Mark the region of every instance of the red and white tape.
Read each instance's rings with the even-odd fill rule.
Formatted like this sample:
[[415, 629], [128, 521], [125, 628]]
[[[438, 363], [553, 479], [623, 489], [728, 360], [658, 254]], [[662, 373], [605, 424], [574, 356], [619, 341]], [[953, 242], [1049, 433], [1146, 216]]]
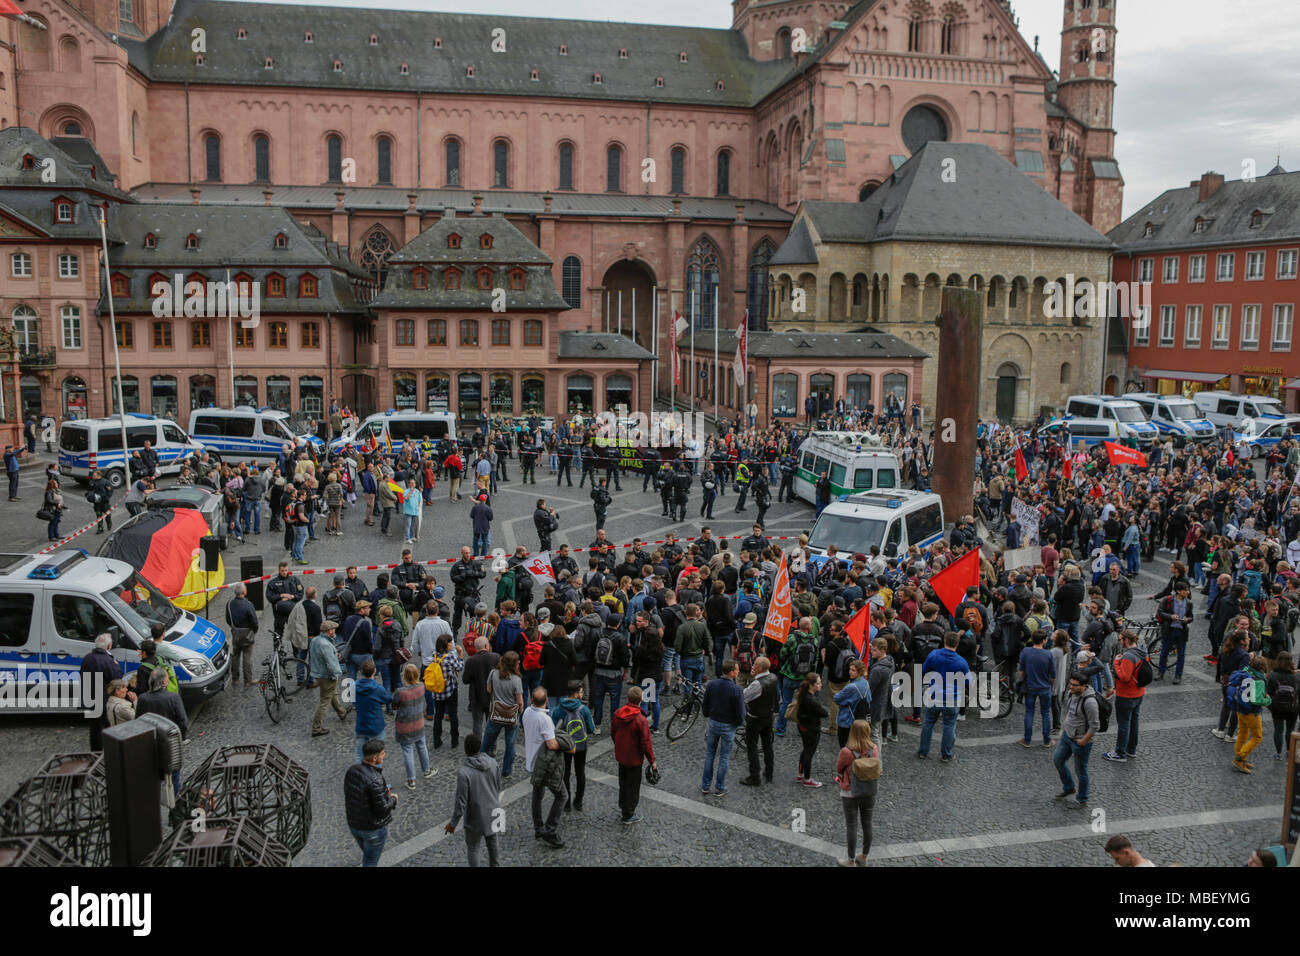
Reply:
[[104, 518], [110, 515], [117, 509], [118, 505], [115, 505], [105, 513], [70, 535], [36, 553], [43, 554], [48, 553], [60, 547], [96, 526]]

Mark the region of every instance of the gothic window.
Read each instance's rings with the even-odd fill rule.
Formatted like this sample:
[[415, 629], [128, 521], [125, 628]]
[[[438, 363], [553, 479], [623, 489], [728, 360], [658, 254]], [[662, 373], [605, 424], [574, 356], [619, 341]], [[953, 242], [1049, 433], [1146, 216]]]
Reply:
[[730, 180], [731, 154], [729, 150], [723, 150], [717, 156], [717, 196], [730, 196]]
[[670, 192], [674, 194], [680, 194], [685, 192], [685, 186], [684, 181], [686, 152], [682, 147], [677, 147], [672, 150], [670, 155], [671, 175], [671, 187]]
[[255, 168], [255, 182], [269, 182], [270, 178], [269, 149], [269, 138], [264, 135], [257, 135], [254, 140]]
[[567, 142], [560, 145], [559, 160], [559, 188], [565, 190], [573, 190], [573, 146]]
[[392, 169], [391, 165], [392, 153], [392, 140], [387, 137], [381, 137], [377, 142], [378, 185], [392, 185]]
[[701, 239], [695, 244], [687, 258], [687, 292], [686, 303], [695, 327], [712, 329], [715, 319], [715, 302], [720, 276], [719, 256], [716, 249], [708, 239]]
[[949, 16], [944, 19], [941, 30], [941, 53], [946, 54], [950, 54], [954, 52], [953, 46], [956, 27], [953, 18]]
[[360, 264], [375, 277], [378, 289], [382, 290], [387, 274], [387, 263], [394, 251], [391, 239], [384, 230], [374, 229], [363, 240]]
[[622, 151], [620, 146], [612, 145], [607, 148], [607, 180], [606, 191], [611, 192], [621, 191], [621, 169]]
[[445, 146], [446, 182], [448, 186], [460, 186], [460, 141], [455, 139], [448, 139]]
[[569, 256], [564, 259], [562, 266], [562, 297], [571, 308], [581, 308], [581, 293], [582, 269], [580, 260], [575, 256]]
[[920, 51], [921, 47], [921, 34], [922, 22], [919, 14], [913, 14], [908, 25], [908, 52], [915, 52]]
[[339, 135], [330, 135], [327, 139], [327, 180], [331, 183], [342, 183], [342, 141]]
[[769, 239], [763, 239], [752, 252], [748, 270], [747, 306], [749, 323], [748, 327], [752, 330], [762, 330], [765, 326], [764, 320], [769, 310], [769, 293], [768, 264], [775, 251], [775, 246]]
[[210, 182], [221, 182], [221, 145], [220, 138], [215, 134], [209, 134], [204, 138], [205, 158], [205, 179]]
[[508, 170], [509, 158], [509, 145], [503, 141], [497, 141], [494, 145], [494, 173], [493, 184], [494, 188], [508, 188], [509, 184]]

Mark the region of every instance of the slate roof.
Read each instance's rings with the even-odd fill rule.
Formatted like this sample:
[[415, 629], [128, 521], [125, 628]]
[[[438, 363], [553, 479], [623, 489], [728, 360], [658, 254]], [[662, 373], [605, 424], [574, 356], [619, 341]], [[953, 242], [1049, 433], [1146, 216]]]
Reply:
[[[1300, 173], [1272, 172], [1251, 182], [1227, 180], [1207, 201], [1199, 201], [1199, 186], [1195, 184], [1166, 191], [1125, 220], [1109, 233], [1121, 252], [1213, 247], [1239, 243], [1260, 244], [1300, 239]], [[1251, 228], [1251, 217], [1255, 211], [1265, 212], [1262, 227]], [[1210, 220], [1204, 233], [1193, 232], [1197, 217]], [[1157, 228], [1150, 238], [1143, 235], [1148, 221]]]
[[798, 219], [781, 245], [769, 260], [769, 265], [797, 265], [815, 263], [819, 261], [814, 245], [805, 220]]
[[[118, 37], [132, 66], [152, 80], [195, 83], [494, 94], [743, 106], [752, 106], [793, 68], [789, 61], [761, 62], [750, 59], [742, 33], [721, 29], [381, 9], [238, 2], [227, 0], [176, 0], [168, 25], [144, 42]], [[191, 30], [206, 29], [205, 64], [197, 67], [191, 48]], [[505, 29], [505, 52], [492, 52], [493, 29]], [[335, 58], [342, 62], [342, 73], [332, 72]], [[265, 57], [273, 58], [273, 69], [265, 69]], [[371, 33], [378, 35], [378, 45], [368, 44]], [[657, 76], [664, 76], [664, 87], [655, 87]], [[236, 39], [239, 28], [246, 30], [246, 39]], [[399, 72], [405, 61], [410, 75]], [[303, 40], [310, 29], [314, 42]], [[592, 82], [598, 71], [603, 82]]]
[[[800, 208], [824, 241], [862, 242], [893, 241], [929, 241], [1110, 249], [1112, 242], [987, 146], [981, 144], [931, 142], [917, 152], [862, 203], [803, 202]], [[955, 182], [944, 182], [945, 160], [954, 159]]]
[[[105, 200], [110, 204], [105, 229], [110, 242], [118, 241], [117, 212], [119, 202], [131, 202], [130, 197], [114, 187], [106, 169], [103, 178], [92, 178], [90, 165], [41, 137], [30, 128], [14, 126], [0, 131], [0, 206], [17, 222], [40, 235], [67, 240], [100, 241], [99, 214]], [[74, 203], [73, 223], [55, 223], [54, 199], [64, 196]], [[54, 159], [54, 183], [42, 182], [44, 159]], [[79, 138], [64, 138], [77, 153], [86, 141]], [[33, 169], [22, 169], [23, 156], [31, 154], [36, 163]]]
[[[63, 191], [71, 189], [83, 189], [125, 201], [128, 196], [113, 185], [113, 176], [89, 142], [82, 137], [61, 137], [48, 141], [28, 127], [12, 126], [0, 131], [0, 188], [21, 186], [36, 189]], [[52, 157], [55, 161], [54, 171], [56, 179], [54, 183], [43, 182], [41, 160]], [[24, 154], [32, 154], [36, 160], [36, 168], [28, 170], [21, 168]]]
[[636, 343], [629, 337], [614, 333], [607, 333], [572, 331], [560, 331], [558, 335], [558, 357], [562, 359], [627, 360], [637, 361], [654, 358], [653, 353]]
[[[610, 193], [542, 192], [425, 188], [417, 190], [416, 210], [423, 212], [440, 212], [453, 207], [459, 215], [472, 212], [474, 195], [483, 196], [482, 210], [488, 213], [543, 214], [545, 194], [553, 197], [552, 212], [558, 215], [667, 218], [672, 215], [674, 197]], [[272, 203], [292, 208], [334, 209], [336, 205], [335, 192], [345, 192], [345, 208], [404, 210], [410, 205], [407, 196], [412, 190], [395, 187], [361, 187], [324, 185], [267, 187], [266, 185], [200, 184], [202, 204], [257, 206], [265, 205], [264, 189], [272, 190]], [[681, 197], [681, 215], [694, 219], [735, 220], [737, 203], [743, 202], [746, 222], [787, 224], [794, 218], [790, 212], [765, 202], [724, 197]], [[136, 187], [132, 196], [139, 202], [189, 202], [191, 185], [185, 184], [151, 183]]]
[[[414, 263], [526, 264], [531, 263], [550, 264], [552, 260], [502, 215], [487, 216], [446, 216], [428, 227], [410, 242], [398, 250], [389, 260], [391, 264]], [[460, 237], [460, 248], [449, 248], [447, 239], [454, 234]], [[490, 236], [491, 248], [485, 249], [480, 246], [483, 236]]]
[[[777, 358], [830, 358], [839, 359], [898, 358], [928, 358], [929, 354], [894, 335], [886, 333], [794, 333], [749, 331], [747, 349], [750, 357]], [[718, 351], [733, 355], [736, 350], [736, 330], [718, 330]], [[712, 351], [714, 338], [712, 330], [697, 330], [696, 350]], [[690, 349], [691, 333], [689, 328], [678, 341], [678, 349]]]

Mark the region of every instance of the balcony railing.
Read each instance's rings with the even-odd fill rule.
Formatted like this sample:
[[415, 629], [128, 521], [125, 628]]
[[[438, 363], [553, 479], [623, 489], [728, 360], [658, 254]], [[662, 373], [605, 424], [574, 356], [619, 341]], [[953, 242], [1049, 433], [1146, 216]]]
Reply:
[[40, 369], [49, 369], [54, 367], [56, 363], [56, 350], [52, 347], [46, 350], [28, 349], [19, 349], [18, 354], [20, 366], [23, 370]]

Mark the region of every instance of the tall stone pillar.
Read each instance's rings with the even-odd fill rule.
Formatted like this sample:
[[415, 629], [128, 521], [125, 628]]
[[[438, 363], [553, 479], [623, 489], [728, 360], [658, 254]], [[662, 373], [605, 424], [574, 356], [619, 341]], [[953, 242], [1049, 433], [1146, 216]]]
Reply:
[[962, 287], [947, 286], [942, 290], [940, 315], [937, 321], [940, 329], [937, 367], [934, 457], [932, 488], [941, 496], [946, 520], [950, 522], [973, 512], [973, 482], [981, 377], [983, 306], [983, 292]]

